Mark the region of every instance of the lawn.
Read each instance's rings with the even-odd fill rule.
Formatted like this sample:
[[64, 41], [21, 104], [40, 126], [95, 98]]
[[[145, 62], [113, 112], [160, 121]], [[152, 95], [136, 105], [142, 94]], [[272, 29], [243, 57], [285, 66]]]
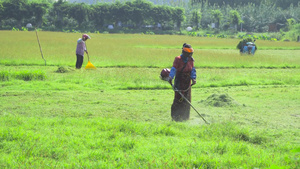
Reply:
[[[75, 56], [76, 41], [82, 34], [76, 33], [38, 32], [39, 37], [46, 65], [41, 56], [35, 32], [7, 31], [0, 31], [0, 35], [6, 40], [1, 46], [0, 61], [0, 168], [229, 168], [299, 168], [300, 164], [299, 154], [300, 142], [300, 50], [299, 43], [287, 42], [257, 41], [258, 51], [254, 56], [241, 56], [235, 48], [240, 39], [229, 39], [194, 37], [171, 35], [107, 34], [90, 34], [92, 38], [87, 43], [90, 60], [97, 68], [96, 70], [75, 69], [76, 54]], [[158, 78], [162, 68], [171, 68], [174, 57], [181, 53], [181, 45], [186, 42], [192, 44], [195, 50], [194, 56], [197, 73], [197, 83], [192, 90], [192, 104], [211, 125], [206, 124], [192, 108], [191, 119], [184, 122], [175, 122], [171, 120], [170, 111], [174, 93], [170, 85]], [[87, 57], [85, 56], [83, 67], [87, 64]]]

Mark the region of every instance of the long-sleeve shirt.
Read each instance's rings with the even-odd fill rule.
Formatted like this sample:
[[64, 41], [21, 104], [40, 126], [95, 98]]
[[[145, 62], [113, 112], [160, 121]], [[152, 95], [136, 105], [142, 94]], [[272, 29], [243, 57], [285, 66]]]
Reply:
[[84, 41], [80, 38], [77, 40], [77, 43], [76, 54], [83, 56], [84, 56], [84, 52], [86, 51], [86, 46]]
[[176, 57], [173, 63], [173, 67], [171, 69], [169, 76], [173, 79], [177, 72], [177, 70], [181, 71], [186, 62], [186, 67], [184, 68], [182, 72], [185, 73], [189, 73], [190, 71], [190, 75], [191, 79], [196, 79], [196, 69], [194, 67], [194, 60], [192, 58], [188, 58], [184, 57], [181, 55]]

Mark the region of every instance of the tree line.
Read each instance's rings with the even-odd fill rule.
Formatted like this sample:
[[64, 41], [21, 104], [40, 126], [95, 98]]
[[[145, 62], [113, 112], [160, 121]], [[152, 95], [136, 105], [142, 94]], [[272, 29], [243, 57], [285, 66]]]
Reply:
[[272, 23], [277, 25], [279, 28], [286, 27], [286, 24], [293, 25], [300, 23], [300, 11], [299, 0], [254, 0], [250, 1], [242, 0], [232, 0], [228, 1], [220, 0], [190, 0], [189, 3], [179, 6], [157, 5], [145, 0], [138, 0], [109, 3], [96, 3], [91, 5], [84, 3], [73, 3], [63, 0], [54, 1], [52, 0], [0, 0], [0, 29], [10, 30], [14, 28], [22, 29], [29, 22], [35, 27], [50, 31], [88, 31], [93, 32], [106, 30], [108, 25], [113, 25], [123, 30], [135, 30], [150, 26], [160, 25], [159, 29], [176, 31], [183, 29], [189, 26], [194, 30], [205, 29], [213, 29], [217, 31], [236, 30], [234, 31], [264, 32], [268, 31], [268, 24]]
[[235, 6], [239, 6], [246, 5], [250, 3], [257, 5], [259, 5], [263, 3], [271, 4], [277, 7], [279, 7], [283, 9], [287, 9], [292, 3], [295, 7], [296, 6], [300, 3], [300, 0], [250, 0], [252, 1], [246, 0], [192, 0], [192, 3], [199, 3], [203, 4], [204, 3], [208, 3], [212, 5], [216, 5], [221, 6], [226, 5]]
[[212, 27], [217, 31], [231, 30], [253, 32], [268, 32], [271, 25], [275, 25], [276, 29], [273, 29], [277, 31], [281, 30], [286, 31], [294, 27], [294, 25], [300, 24], [300, 5], [299, 0], [287, 0], [283, 9], [279, 5], [284, 2], [281, 0], [260, 0], [258, 1], [254, 0], [250, 1], [236, 0], [227, 1], [219, 0], [193, 0], [194, 7], [192, 11], [187, 11], [185, 16], [190, 15], [191, 21], [189, 24], [196, 28], [208, 29]]
[[24, 0], [7, 0], [0, 3], [0, 9], [1, 29], [12, 29], [12, 27], [16, 27], [20, 28], [28, 23], [30, 23], [36, 27], [42, 28], [45, 30], [61, 31], [62, 30], [81, 30], [96, 31], [106, 27], [110, 24], [115, 25], [121, 25], [128, 28], [141, 28], [142, 26], [149, 25], [160, 24], [163, 29], [173, 29], [180, 28], [181, 24], [184, 20], [184, 9], [179, 7], [172, 7], [164, 5], [153, 5], [152, 3], [142, 0], [128, 1], [124, 3], [119, 2], [113, 3], [100, 3], [89, 5], [85, 3], [70, 3], [63, 0], [59, 0], [53, 3], [51, 3], [44, 1], [41, 2]]

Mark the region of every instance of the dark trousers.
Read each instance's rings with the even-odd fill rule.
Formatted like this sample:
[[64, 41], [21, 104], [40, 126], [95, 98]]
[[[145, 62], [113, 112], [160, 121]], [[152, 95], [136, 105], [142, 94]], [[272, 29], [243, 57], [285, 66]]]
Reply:
[[[190, 114], [190, 104], [182, 98], [180, 94], [177, 92], [175, 92], [175, 95], [172, 106], [171, 107], [171, 114], [172, 120], [178, 121], [182, 121], [189, 120]], [[190, 84], [191, 86], [190, 72], [186, 73], [182, 73], [176, 74], [175, 80], [175, 84], [176, 89], [181, 90], [180, 92], [185, 96], [185, 98], [191, 102], [191, 91]]]
[[[184, 100], [178, 92], [175, 92], [175, 97], [173, 101], [173, 103], [171, 107], [171, 114], [172, 120], [178, 121], [182, 121], [189, 120], [190, 116], [190, 104], [185, 100]], [[182, 93], [185, 97], [185, 98], [191, 102], [191, 87], [190, 89]]]
[[83, 56], [78, 54], [76, 54], [77, 58], [76, 64], [76, 68], [79, 69], [82, 67], [83, 61]]

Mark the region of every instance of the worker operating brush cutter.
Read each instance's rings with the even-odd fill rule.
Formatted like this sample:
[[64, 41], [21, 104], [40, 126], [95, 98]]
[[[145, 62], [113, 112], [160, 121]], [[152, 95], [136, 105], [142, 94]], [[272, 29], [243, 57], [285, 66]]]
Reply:
[[[171, 70], [167, 69], [163, 69], [161, 73], [161, 79], [167, 81], [171, 84], [173, 89], [175, 92], [173, 103], [171, 107], [171, 114], [172, 120], [177, 121], [182, 121], [189, 120], [190, 116], [190, 107], [194, 108], [195, 111], [201, 116], [203, 120], [207, 123], [206, 121], [197, 111], [191, 104], [191, 86], [196, 84], [196, 70], [194, 66], [194, 60], [192, 56], [194, 51], [191, 45], [189, 44], [184, 43], [182, 48], [182, 52], [181, 55], [177, 56], [174, 61]], [[173, 86], [172, 81], [175, 76], [174, 84]]]

